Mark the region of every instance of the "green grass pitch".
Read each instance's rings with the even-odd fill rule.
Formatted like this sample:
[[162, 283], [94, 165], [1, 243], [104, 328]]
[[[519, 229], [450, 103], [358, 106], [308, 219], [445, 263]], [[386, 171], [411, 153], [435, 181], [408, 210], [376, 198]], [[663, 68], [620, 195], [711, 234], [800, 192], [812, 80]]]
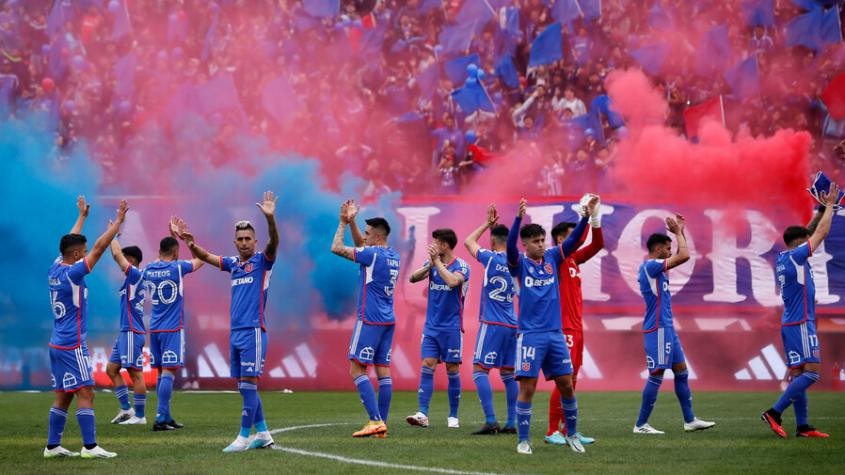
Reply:
[[[793, 438], [794, 420], [790, 409], [785, 416], [784, 426], [790, 433], [790, 439], [778, 439], [757, 417], [778, 396], [774, 393], [694, 393], [697, 416], [718, 422], [716, 428], [700, 433], [684, 434], [679, 406], [672, 392], [662, 391], [650, 423], [667, 433], [663, 437], [631, 434], [641, 395], [633, 392], [579, 393], [580, 429], [599, 440], [580, 456], [566, 448], [542, 444], [547, 417], [548, 393], [538, 393], [532, 422], [533, 456], [521, 456], [515, 453], [515, 435], [470, 436], [484, 418], [474, 392], [464, 392], [460, 415], [461, 429], [446, 429], [448, 406], [444, 391], [438, 391], [432, 401], [431, 428], [408, 427], [403, 417], [416, 411], [416, 393], [398, 391], [394, 396], [387, 439], [353, 439], [349, 435], [366, 421], [357, 393], [303, 392], [292, 394], [265, 392], [261, 395], [271, 430], [307, 425], [326, 425], [274, 433], [277, 446], [287, 450], [265, 450], [236, 454], [220, 453], [239, 430], [241, 398], [237, 393], [175, 393], [172, 414], [187, 427], [177, 432], [151, 432], [151, 428], [115, 426], [108, 424], [118, 406], [111, 393], [96, 393], [97, 441], [120, 456], [112, 460], [43, 460], [41, 453], [46, 442], [48, 410], [52, 400], [52, 393], [0, 393], [0, 473], [66, 473], [73, 472], [165, 474], [176, 473], [373, 473], [424, 472], [402, 465], [429, 469], [428, 473], [482, 472], [489, 473], [561, 473], [565, 471], [604, 473], [739, 473], [845, 473], [845, 396], [835, 393], [810, 393], [810, 420], [820, 429], [831, 433], [830, 440]], [[75, 451], [81, 448], [79, 429], [71, 410], [62, 445]], [[496, 407], [500, 418], [504, 411], [503, 393], [496, 393]], [[355, 463], [351, 460], [382, 463], [378, 466]], [[147, 405], [154, 414], [154, 394]]]

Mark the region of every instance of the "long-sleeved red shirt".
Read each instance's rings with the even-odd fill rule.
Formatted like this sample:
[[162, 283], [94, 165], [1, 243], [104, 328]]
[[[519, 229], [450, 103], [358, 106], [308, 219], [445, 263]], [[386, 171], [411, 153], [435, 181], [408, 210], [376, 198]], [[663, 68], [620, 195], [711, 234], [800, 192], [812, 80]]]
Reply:
[[[601, 228], [592, 228], [592, 242], [587, 246], [579, 249], [564, 260], [559, 269], [559, 284], [562, 322], [563, 330], [582, 331], [583, 299], [581, 285], [581, 272], [579, 266], [590, 259], [602, 249], [604, 244]], [[581, 242], [586, 239], [586, 230]]]

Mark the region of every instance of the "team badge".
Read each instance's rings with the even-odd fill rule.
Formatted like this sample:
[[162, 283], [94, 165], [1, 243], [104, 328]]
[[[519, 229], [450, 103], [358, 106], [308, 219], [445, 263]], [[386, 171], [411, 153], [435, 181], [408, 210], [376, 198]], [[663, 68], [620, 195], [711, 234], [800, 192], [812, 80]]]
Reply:
[[253, 269], [253, 263], [248, 263], [243, 266], [243, 268], [244, 272], [249, 273], [251, 273]]
[[813, 357], [817, 359], [821, 358], [820, 357], [820, 351], [818, 349], [814, 349], [813, 352]]
[[530, 362], [523, 362], [522, 365], [522, 371], [526, 372], [530, 371]]
[[546, 263], [544, 267], [545, 271], [550, 274], [553, 272], [553, 269], [551, 264], [550, 263]]

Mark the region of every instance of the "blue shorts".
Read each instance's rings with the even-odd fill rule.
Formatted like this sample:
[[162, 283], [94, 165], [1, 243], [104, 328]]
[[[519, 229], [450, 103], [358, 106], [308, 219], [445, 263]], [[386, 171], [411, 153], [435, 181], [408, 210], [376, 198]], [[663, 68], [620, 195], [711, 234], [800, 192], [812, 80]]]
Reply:
[[485, 323], [481, 323], [477, 336], [475, 349], [473, 359], [473, 364], [481, 366], [488, 369], [493, 368], [498, 368], [513, 369], [516, 355], [516, 336], [517, 332], [516, 328], [512, 328], [501, 325], [494, 325]]
[[267, 347], [267, 333], [260, 328], [244, 328], [240, 329], [232, 330], [230, 336], [230, 369], [231, 377], [236, 378], [246, 377], [253, 378], [262, 376]]
[[391, 351], [395, 325], [377, 325], [367, 324], [360, 320], [358, 320], [355, 325], [350, 341], [348, 355], [348, 359], [355, 361], [362, 365], [389, 366], [391, 358]]
[[649, 372], [661, 369], [670, 369], [673, 365], [686, 362], [684, 353], [679, 339], [673, 327], [658, 327], [655, 331], [649, 332], [644, 334], [644, 345], [646, 356], [646, 365]]
[[184, 330], [170, 332], [150, 332], [150, 341], [151, 366], [166, 369], [177, 369], [183, 367], [184, 363]]
[[516, 346], [516, 363], [515, 372], [517, 379], [528, 378], [537, 378], [541, 369], [547, 381], [565, 375], [571, 375], [573, 371], [570, 355], [564, 335], [561, 330], [560, 331], [522, 333], [518, 335]]
[[424, 329], [421, 345], [421, 359], [432, 358], [438, 359], [439, 362], [460, 364], [462, 361], [462, 348], [463, 346], [462, 333], [460, 329], [445, 330], [434, 330]]
[[140, 334], [129, 331], [122, 331], [116, 340], [109, 361], [111, 363], [120, 364], [122, 368], [130, 369], [143, 370], [144, 357], [143, 353], [143, 349], [145, 342], [145, 334]]
[[50, 347], [49, 351], [51, 371], [51, 381], [54, 392], [74, 392], [86, 386], [93, 386], [94, 384], [87, 347], [83, 345], [72, 350], [66, 350]]
[[821, 363], [821, 353], [817, 334], [814, 321], [807, 321], [798, 325], [782, 326], [782, 337], [787, 364], [789, 368], [800, 367], [807, 363]]

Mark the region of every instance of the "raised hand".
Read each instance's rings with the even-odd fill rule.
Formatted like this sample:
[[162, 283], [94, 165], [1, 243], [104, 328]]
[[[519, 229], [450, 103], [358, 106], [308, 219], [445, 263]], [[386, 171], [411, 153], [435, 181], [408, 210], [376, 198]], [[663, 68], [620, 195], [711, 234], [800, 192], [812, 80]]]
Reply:
[[527, 209], [527, 200], [523, 198], [521, 198], [519, 206], [518, 217], [522, 218], [525, 216]]
[[128, 204], [126, 200], [121, 200], [117, 212], [117, 216], [116, 221], [121, 224], [125, 219], [126, 214], [129, 208]]
[[358, 214], [360, 210], [360, 206], [353, 200], [351, 199], [346, 202], [348, 203], [347, 210], [347, 218], [349, 222], [354, 221]]
[[265, 216], [271, 216], [274, 214], [278, 198], [272, 191], [265, 191], [262, 198], [262, 202], [255, 204], [261, 211]]
[[683, 233], [683, 232], [685, 228], [685, 220], [684, 216], [680, 214], [676, 214], [675, 220], [678, 228], [678, 232]]
[[347, 200], [341, 204], [339, 216], [340, 221], [345, 224], [349, 223], [348, 217], [348, 213], [349, 203], [352, 200]]
[[194, 241], [194, 237], [190, 231], [189, 231], [187, 223], [182, 219], [178, 217], [172, 217], [171, 220], [171, 232], [175, 233], [176, 236], [181, 239], [187, 244], [189, 244]]
[[499, 218], [495, 204], [490, 204], [487, 211], [487, 222], [489, 228], [495, 226]]
[[599, 195], [591, 194], [591, 198], [587, 204], [586, 209], [587, 216], [594, 216], [600, 203], [600, 199]]
[[669, 217], [667, 217], [665, 221], [668, 231], [674, 234], [678, 234], [679, 232], [679, 226], [675, 218]]
[[440, 257], [439, 252], [437, 248], [434, 244], [431, 244], [427, 246], [427, 252], [428, 252], [431, 264], [434, 265], [435, 263], [440, 261]]
[[172, 216], [169, 221], [169, 232], [172, 237], [181, 239], [182, 238], [179, 227], [180, 218], [176, 217], [177, 216]]
[[840, 191], [840, 189], [836, 183], [831, 183], [829, 189], [828, 193], [822, 192], [821, 195], [821, 199], [822, 203], [826, 206], [830, 206], [837, 205]]
[[87, 218], [90, 208], [90, 204], [88, 204], [84, 196], [81, 195], [77, 197], [77, 205], [79, 212], [79, 216], [84, 217], [82, 218]]

